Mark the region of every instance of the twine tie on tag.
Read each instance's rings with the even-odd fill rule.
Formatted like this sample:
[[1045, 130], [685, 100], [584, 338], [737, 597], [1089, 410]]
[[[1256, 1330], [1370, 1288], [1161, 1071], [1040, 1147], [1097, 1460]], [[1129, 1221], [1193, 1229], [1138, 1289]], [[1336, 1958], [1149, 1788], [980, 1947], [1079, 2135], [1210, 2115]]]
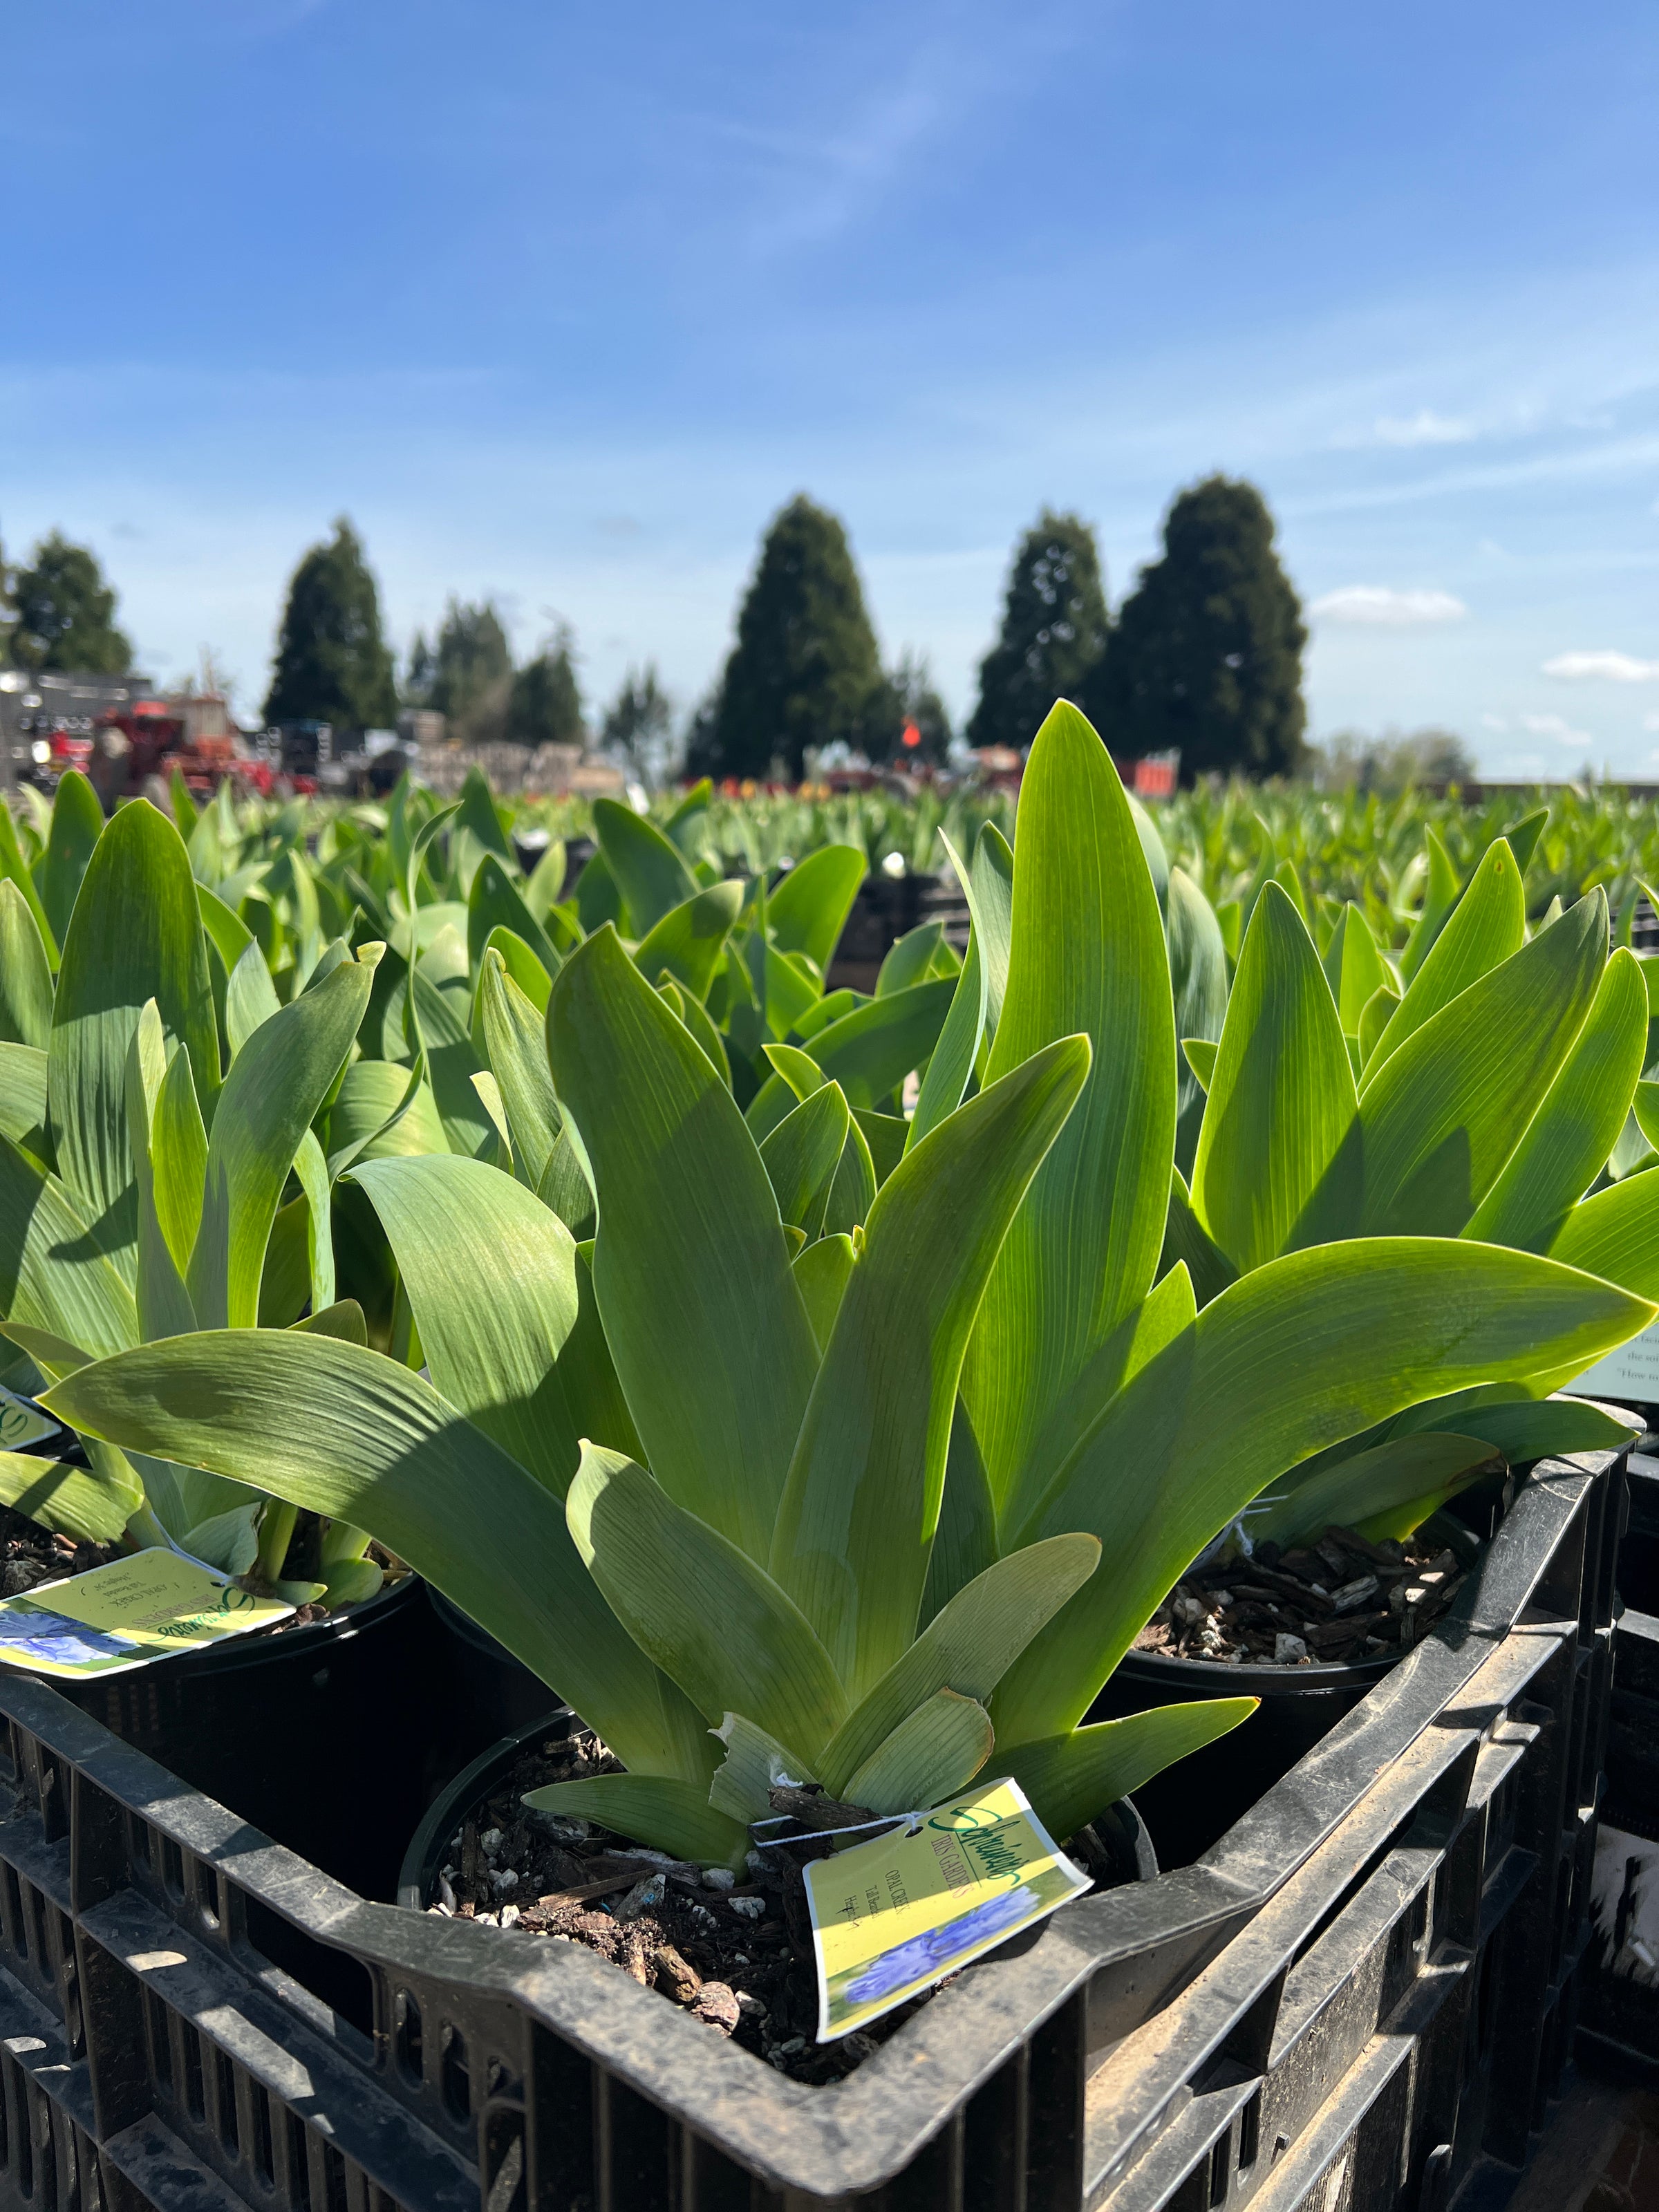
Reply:
[[[829, 1829], [782, 1838], [754, 1837], [755, 1846], [759, 1849], [823, 1839], [903, 1825], [912, 1833], [927, 1818], [931, 1808], [921, 1808]], [[777, 1825], [796, 1817], [791, 1814], [780, 1814], [750, 1823], [750, 1832], [763, 1826]]]

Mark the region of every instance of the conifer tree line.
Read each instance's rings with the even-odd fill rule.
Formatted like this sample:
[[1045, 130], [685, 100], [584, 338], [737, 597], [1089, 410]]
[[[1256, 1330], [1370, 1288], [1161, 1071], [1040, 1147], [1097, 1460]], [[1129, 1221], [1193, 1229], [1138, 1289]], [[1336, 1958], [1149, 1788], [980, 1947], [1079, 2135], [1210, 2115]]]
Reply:
[[[647, 784], [684, 774], [799, 781], [826, 754], [915, 767], [945, 762], [954, 734], [925, 659], [908, 652], [885, 668], [842, 522], [801, 493], [771, 520], [737, 617], [735, 639], [716, 683], [678, 739], [674, 706], [651, 665], [632, 670], [594, 727], [584, 711], [573, 631], [562, 622], [521, 665], [495, 604], [451, 599], [433, 638], [416, 633], [401, 683], [383, 632], [378, 586], [348, 519], [302, 556], [289, 584], [264, 712], [269, 722], [318, 720], [347, 731], [391, 725], [403, 706], [441, 712], [452, 734], [476, 742], [599, 744]], [[1300, 665], [1307, 635], [1297, 597], [1277, 556], [1272, 514], [1255, 486], [1216, 474], [1177, 495], [1164, 520], [1162, 552], [1141, 569], [1114, 615], [1092, 528], [1076, 514], [1044, 509], [1012, 551], [997, 636], [980, 664], [978, 699], [962, 733], [969, 747], [1023, 749], [1057, 696], [1080, 705], [1121, 757], [1178, 751], [1183, 781], [1213, 770], [1261, 777], [1293, 774], [1307, 762]], [[92, 554], [52, 533], [15, 572], [0, 566], [0, 643], [17, 666], [118, 672], [131, 666], [131, 645], [114, 623], [115, 600]]]
[[[1114, 619], [1092, 528], [1075, 514], [1043, 511], [1014, 548], [997, 638], [981, 663], [978, 700], [963, 732], [969, 747], [1023, 750], [1057, 697], [1081, 705], [1120, 756], [1178, 751], [1184, 780], [1212, 770], [1262, 777], [1294, 773], [1307, 760], [1300, 659], [1308, 638], [1297, 597], [1277, 556], [1271, 512], [1255, 486], [1215, 475], [1177, 495], [1165, 518], [1162, 555], [1142, 568]], [[884, 673], [842, 525], [802, 494], [772, 522], [738, 618], [736, 640], [718, 685], [693, 720], [685, 769], [728, 776], [801, 775], [810, 757], [840, 742], [875, 763], [942, 760], [951, 744], [951, 725], [922, 661], [908, 655]]]

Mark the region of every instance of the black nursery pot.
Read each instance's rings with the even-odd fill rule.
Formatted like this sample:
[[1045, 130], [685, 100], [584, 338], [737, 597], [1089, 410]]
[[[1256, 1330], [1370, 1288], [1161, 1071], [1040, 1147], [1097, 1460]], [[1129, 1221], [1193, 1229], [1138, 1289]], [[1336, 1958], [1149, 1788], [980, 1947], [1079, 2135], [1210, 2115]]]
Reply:
[[[430, 1804], [410, 1839], [398, 1881], [397, 1903], [416, 1911], [424, 1911], [435, 1898], [438, 1875], [452, 1840], [474, 1810], [493, 1793], [529, 1748], [538, 1741], [566, 1735], [576, 1717], [568, 1706], [545, 1710], [539, 1719], [514, 1729], [467, 1765]], [[1092, 1825], [1112, 1863], [1117, 1881], [1121, 1884], [1154, 1880], [1160, 1869], [1152, 1838], [1133, 1801], [1125, 1798], [1109, 1808]]]
[[[1121, 1662], [1085, 1717], [1090, 1723], [1115, 1718], [1154, 1707], [1234, 1696], [1256, 1697], [1259, 1708], [1244, 1723], [1139, 1786], [1135, 1800], [1164, 1868], [1188, 1865], [1202, 1856], [1394, 1668], [1406, 1654], [1396, 1649], [1368, 1660], [1316, 1666], [1285, 1667], [1188, 1660], [1132, 1650]], [[1470, 1565], [1479, 1545], [1490, 1539], [1513, 1493], [1512, 1483], [1498, 1487], [1475, 1486], [1425, 1525], [1443, 1534]]]
[[1240, 1727], [1138, 1786], [1135, 1801], [1165, 1868], [1189, 1864], [1201, 1856], [1398, 1663], [1400, 1652], [1358, 1663], [1299, 1668], [1212, 1663], [1131, 1651], [1121, 1662], [1086, 1717], [1090, 1723], [1114, 1718], [1153, 1707], [1221, 1697], [1251, 1696], [1261, 1700], [1257, 1711]]
[[551, 1711], [563, 1711], [554, 1691], [444, 1595], [428, 1585], [428, 1601], [443, 1639], [434, 1699], [435, 1726], [432, 1737], [439, 1764], [428, 1769], [426, 1799], [451, 1785], [458, 1765], [487, 1749], [493, 1752], [502, 1737], [520, 1729], [533, 1729]]
[[338, 1617], [271, 1635], [233, 1638], [204, 1652], [167, 1658], [127, 1672], [78, 1682], [54, 1676], [50, 1686], [177, 1777], [367, 1897], [390, 1898], [408, 1830], [430, 1793], [423, 1767], [427, 1716], [440, 1637], [420, 1578], [409, 1574]]

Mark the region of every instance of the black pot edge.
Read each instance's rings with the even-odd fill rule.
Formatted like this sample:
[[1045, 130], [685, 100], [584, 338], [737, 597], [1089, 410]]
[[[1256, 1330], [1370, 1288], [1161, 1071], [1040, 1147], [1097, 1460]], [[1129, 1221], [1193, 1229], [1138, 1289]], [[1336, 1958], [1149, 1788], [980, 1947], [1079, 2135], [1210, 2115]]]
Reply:
[[[429, 1904], [443, 1850], [470, 1811], [515, 1765], [529, 1742], [542, 1735], [566, 1734], [576, 1717], [568, 1705], [552, 1708], [545, 1717], [501, 1738], [462, 1769], [432, 1802], [412, 1837], [399, 1872], [395, 1900], [399, 1907], [423, 1912]], [[1118, 1833], [1102, 1839], [1133, 1881], [1151, 1881], [1159, 1872], [1154, 1845], [1131, 1797], [1124, 1797], [1108, 1808]]]
[[1282, 1667], [1203, 1661], [1165, 1656], [1155, 1651], [1130, 1651], [1118, 1664], [1110, 1680], [1144, 1678], [1150, 1683], [1173, 1681], [1194, 1697], [1238, 1693], [1262, 1698], [1330, 1693], [1348, 1689], [1362, 1692], [1384, 1678], [1408, 1653], [1399, 1650], [1364, 1661], [1305, 1667]]
[[575, 1717], [569, 1706], [556, 1705], [541, 1719], [502, 1736], [479, 1753], [452, 1778], [427, 1809], [405, 1851], [398, 1879], [396, 1902], [401, 1907], [424, 1911], [429, 1901], [442, 1850], [474, 1804], [508, 1772], [521, 1756], [527, 1742], [538, 1735], [567, 1734]]
[[[425, 1586], [421, 1577], [411, 1571], [338, 1615], [276, 1635], [232, 1637], [202, 1650], [157, 1655], [156, 1662], [198, 1675], [254, 1670], [263, 1666], [308, 1662], [328, 1646], [337, 1644], [417, 1600]], [[67, 1696], [88, 1685], [130, 1678], [143, 1668], [124, 1669], [119, 1674], [97, 1674], [71, 1679], [9, 1668]]]

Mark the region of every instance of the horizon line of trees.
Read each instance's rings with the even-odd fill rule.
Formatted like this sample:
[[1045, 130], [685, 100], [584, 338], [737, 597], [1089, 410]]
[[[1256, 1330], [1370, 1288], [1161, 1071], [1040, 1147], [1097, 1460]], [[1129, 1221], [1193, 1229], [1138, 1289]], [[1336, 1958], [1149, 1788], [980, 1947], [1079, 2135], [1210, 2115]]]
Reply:
[[[326, 720], [344, 730], [392, 726], [401, 708], [432, 708], [471, 742], [597, 744], [650, 785], [674, 774], [799, 780], [823, 756], [908, 765], [943, 763], [956, 738], [924, 658], [907, 651], [884, 667], [843, 524], [802, 492], [772, 518], [738, 613], [735, 638], [716, 682], [677, 736], [675, 709], [652, 664], [629, 669], [616, 697], [591, 726], [582, 697], [574, 635], [561, 620], [521, 665], [494, 600], [450, 600], [431, 640], [417, 629], [400, 680], [382, 622], [379, 589], [356, 532], [345, 516], [301, 557], [289, 582], [264, 710], [267, 721]], [[1301, 661], [1308, 635], [1298, 598], [1279, 559], [1272, 514], [1255, 485], [1215, 474], [1177, 494], [1164, 520], [1161, 547], [1113, 613], [1093, 529], [1077, 514], [1045, 508], [1013, 548], [997, 637], [981, 663], [978, 700], [962, 734], [969, 747], [1023, 750], [1057, 696], [1078, 703], [1120, 757], [1179, 751], [1183, 782], [1213, 770], [1261, 778], [1309, 770]], [[0, 560], [0, 653], [20, 666], [122, 673], [133, 656], [94, 555], [52, 532], [15, 570]], [[1389, 781], [1469, 765], [1448, 733], [1433, 732], [1370, 759], [1364, 738], [1347, 738], [1319, 768], [1324, 780]]]

